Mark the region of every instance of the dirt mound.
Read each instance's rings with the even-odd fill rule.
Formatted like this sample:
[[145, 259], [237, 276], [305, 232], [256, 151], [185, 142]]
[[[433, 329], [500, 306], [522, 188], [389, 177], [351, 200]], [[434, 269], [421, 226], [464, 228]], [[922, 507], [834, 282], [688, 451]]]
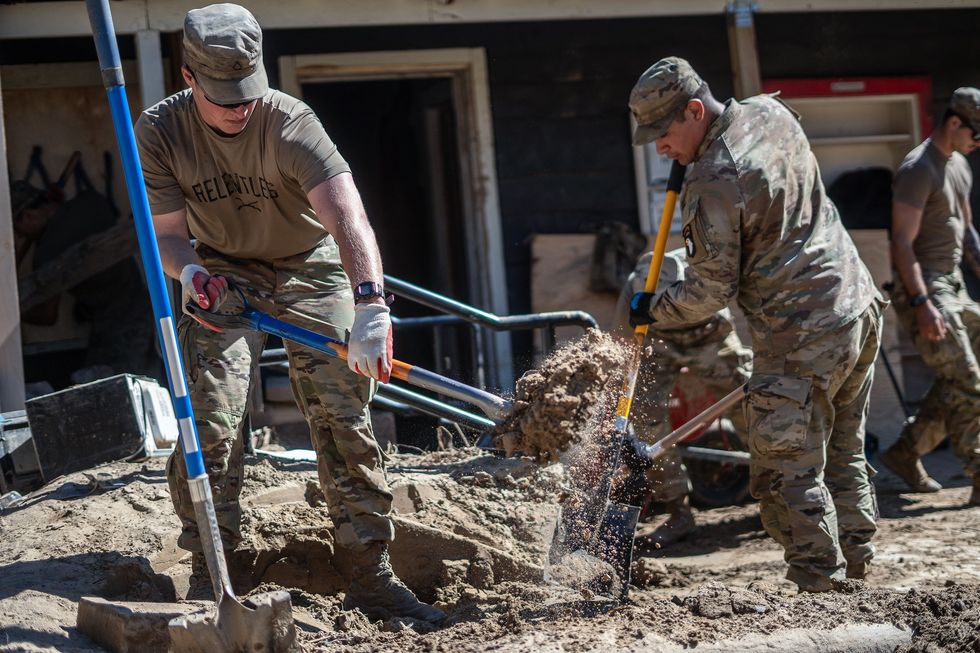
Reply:
[[893, 621], [908, 624], [915, 634], [915, 640], [908, 646], [900, 649], [900, 653], [933, 653], [937, 651], [980, 651], [980, 587], [973, 585], [961, 585], [949, 580], [947, 588], [937, 592], [924, 592], [914, 589], [896, 598], [889, 613]]
[[558, 460], [558, 455], [594, 432], [609, 429], [601, 424], [610, 417], [622, 383], [623, 373], [631, 352], [631, 347], [596, 329], [590, 329], [584, 336], [563, 346], [551, 354], [539, 368], [528, 371], [517, 381], [512, 411], [506, 420], [496, 428], [495, 439], [509, 455], [516, 451], [541, 461], [553, 462]]
[[[924, 573], [894, 533], [916, 532], [915, 552], [928, 556], [936, 580], [956, 569], [957, 578], [972, 578], [980, 555], [979, 508], [962, 507], [970, 488], [952, 488], [927, 499], [951, 507], [938, 515], [902, 499], [903, 514], [885, 498], [884, 549], [880, 566], [893, 589], [854, 582], [847, 593], [795, 595], [780, 577], [784, 569], [779, 547], [763, 536], [752, 505], [698, 513], [701, 535], [657, 554], [678, 556], [638, 559], [629, 604], [618, 606], [544, 580], [543, 568], [564, 477], [560, 466], [543, 467], [528, 458], [501, 458], [471, 449], [393, 457], [389, 468], [398, 529], [391, 556], [397, 573], [420, 595], [447, 611], [449, 617], [440, 628], [404, 620], [372, 623], [361, 613], [341, 610], [349, 563], [333, 544], [332, 527], [319, 498], [314, 464], [250, 458], [245, 471], [243, 545], [232, 555], [232, 565], [253, 593], [286, 588], [290, 593], [304, 650], [361, 652], [579, 650], [676, 650], [680, 647], [726, 646], [732, 651], [754, 638], [780, 639], [802, 629], [819, 636], [862, 625], [895, 626], [913, 631], [904, 651], [977, 651], [977, 621], [980, 616], [980, 584], [944, 584], [934, 580], [928, 589], [907, 590], [905, 580], [920, 585]], [[166, 494], [162, 460], [144, 464], [120, 463], [60, 479], [14, 508], [0, 512], [0, 651], [101, 651], [74, 628], [77, 600], [85, 594], [123, 600], [168, 601], [186, 593], [190, 556], [174, 546], [179, 525]], [[712, 579], [711, 559], [724, 555], [726, 572]]]

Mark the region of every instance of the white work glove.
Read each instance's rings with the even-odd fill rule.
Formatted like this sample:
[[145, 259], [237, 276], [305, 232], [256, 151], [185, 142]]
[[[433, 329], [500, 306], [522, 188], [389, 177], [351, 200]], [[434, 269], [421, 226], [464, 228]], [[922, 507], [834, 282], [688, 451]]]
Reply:
[[349, 338], [347, 362], [350, 369], [355, 372], [385, 383], [389, 382], [392, 365], [392, 333], [389, 307], [383, 304], [369, 303], [355, 304], [355, 315]]
[[[205, 309], [211, 309], [221, 303], [228, 289], [227, 279], [219, 275], [211, 276], [207, 269], [197, 264], [187, 264], [181, 271], [179, 278], [182, 288], [182, 301], [181, 305], [183, 312], [188, 313], [184, 308], [188, 302], [192, 301], [199, 306]], [[191, 315], [191, 317], [214, 331], [213, 327]]]

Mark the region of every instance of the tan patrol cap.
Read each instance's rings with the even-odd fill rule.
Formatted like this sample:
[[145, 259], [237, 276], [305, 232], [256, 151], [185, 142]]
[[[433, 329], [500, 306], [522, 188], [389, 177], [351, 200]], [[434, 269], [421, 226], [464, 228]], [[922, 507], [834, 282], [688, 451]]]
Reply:
[[969, 126], [975, 134], [980, 134], [980, 89], [972, 87], [960, 87], [954, 91], [950, 101], [949, 108], [967, 122]]
[[680, 109], [684, 107], [702, 84], [702, 80], [686, 60], [676, 57], [669, 57], [660, 60], [643, 73], [631, 91], [629, 105], [636, 122], [633, 133], [633, 145], [640, 145], [649, 143], [661, 137], [666, 131]]
[[184, 20], [183, 39], [184, 58], [208, 100], [220, 104], [231, 104], [250, 101], [264, 96], [268, 90], [268, 81], [262, 58], [262, 31], [254, 17], [246, 8], [230, 3], [222, 3], [188, 11]]

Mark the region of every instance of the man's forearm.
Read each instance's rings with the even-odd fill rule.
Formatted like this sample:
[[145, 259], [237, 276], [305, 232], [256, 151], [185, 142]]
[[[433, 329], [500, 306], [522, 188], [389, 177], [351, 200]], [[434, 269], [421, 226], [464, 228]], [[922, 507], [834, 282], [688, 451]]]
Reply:
[[187, 264], [201, 264], [200, 259], [187, 238], [175, 236], [158, 236], [157, 241], [164, 272], [173, 279], [179, 279], [181, 271]]
[[922, 294], [928, 294], [928, 289], [923, 279], [920, 265], [910, 245], [903, 243], [892, 243], [892, 255], [894, 264], [899, 274], [900, 279], [907, 293], [911, 296]]
[[383, 284], [383, 268], [374, 233], [365, 215], [349, 214], [343, 216], [337, 221], [334, 236], [337, 242], [343, 266], [354, 287], [363, 282], [370, 281]]

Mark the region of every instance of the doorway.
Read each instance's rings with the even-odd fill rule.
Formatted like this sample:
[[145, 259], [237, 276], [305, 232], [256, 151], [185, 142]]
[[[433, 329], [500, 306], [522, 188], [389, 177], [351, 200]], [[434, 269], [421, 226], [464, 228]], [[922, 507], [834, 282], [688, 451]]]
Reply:
[[[467, 303], [472, 300], [467, 278], [457, 146], [451, 81], [446, 77], [360, 81], [318, 82], [302, 85], [302, 98], [315, 112], [353, 170], [354, 177], [376, 235], [387, 274]], [[442, 329], [437, 347], [430, 330], [398, 330], [398, 357], [452, 377], [462, 373], [460, 362], [466, 358], [460, 347], [465, 346], [450, 330]], [[411, 317], [429, 314], [429, 310], [403, 299], [392, 307], [397, 317]]]
[[[351, 166], [377, 236], [387, 273], [500, 315], [507, 314], [506, 290], [485, 55], [481, 48], [286, 56], [279, 59], [281, 89], [309, 103]], [[483, 336], [487, 357], [487, 384], [493, 388], [510, 387], [513, 381], [510, 340], [506, 332]], [[445, 353], [432, 343], [400, 336], [395, 355], [417, 364], [445, 370]], [[431, 313], [404, 302], [395, 305], [396, 316]]]

